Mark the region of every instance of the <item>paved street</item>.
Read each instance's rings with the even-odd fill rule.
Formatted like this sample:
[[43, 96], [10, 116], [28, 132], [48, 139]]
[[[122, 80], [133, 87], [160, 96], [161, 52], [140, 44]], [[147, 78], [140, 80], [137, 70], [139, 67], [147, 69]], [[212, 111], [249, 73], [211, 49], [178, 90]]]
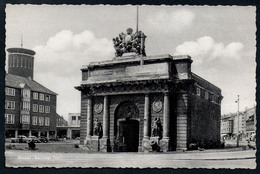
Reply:
[[57, 168], [65, 167], [84, 167], [88, 168], [95, 167], [105, 167], [116, 168], [123, 167], [144, 168], [149, 168], [147, 167], [156, 168], [248, 168], [253, 169], [256, 167], [255, 160], [256, 160], [255, 156], [256, 150], [234, 151], [223, 151], [219, 150], [211, 151], [205, 151], [201, 152], [197, 151], [193, 152], [173, 153], [152, 153], [148, 154], [144, 153], [110, 153], [106, 154], [102, 153], [55, 153], [31, 151], [8, 150], [5, 152], [6, 160], [6, 167], [59, 167]]

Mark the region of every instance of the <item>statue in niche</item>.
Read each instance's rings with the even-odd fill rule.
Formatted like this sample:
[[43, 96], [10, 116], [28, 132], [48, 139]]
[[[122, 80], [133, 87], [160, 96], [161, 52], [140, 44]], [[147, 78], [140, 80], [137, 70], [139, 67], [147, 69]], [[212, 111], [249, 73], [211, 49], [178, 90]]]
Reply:
[[152, 137], [160, 137], [161, 139], [162, 135], [162, 125], [159, 117], [155, 117], [152, 123]]
[[93, 124], [93, 134], [94, 136], [98, 136], [101, 137], [102, 135], [102, 127], [101, 122], [97, 119], [96, 118]]
[[133, 30], [132, 28], [128, 28], [126, 32], [126, 34], [122, 32], [123, 33], [120, 33], [118, 37], [114, 38], [113, 37], [113, 42], [116, 53], [115, 52], [116, 57], [120, 57], [121, 56], [125, 53], [129, 53], [133, 52], [137, 54], [138, 55], [146, 56], [145, 49], [145, 39], [146, 37], [142, 31], [137, 31], [137, 32], [133, 34]]

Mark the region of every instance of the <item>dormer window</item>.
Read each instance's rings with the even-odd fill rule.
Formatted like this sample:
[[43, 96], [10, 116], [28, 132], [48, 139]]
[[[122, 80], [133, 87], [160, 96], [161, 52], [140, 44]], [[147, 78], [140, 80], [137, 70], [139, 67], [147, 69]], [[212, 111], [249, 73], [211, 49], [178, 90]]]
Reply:
[[50, 95], [46, 95], [46, 101], [50, 101]]
[[23, 89], [22, 92], [22, 96], [25, 98], [30, 98], [30, 90], [26, 89]]

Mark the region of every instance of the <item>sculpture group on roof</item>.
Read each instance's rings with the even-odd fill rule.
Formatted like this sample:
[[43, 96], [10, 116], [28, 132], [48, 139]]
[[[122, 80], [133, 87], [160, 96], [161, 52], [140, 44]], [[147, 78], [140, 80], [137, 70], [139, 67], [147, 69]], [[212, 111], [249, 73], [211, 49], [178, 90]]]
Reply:
[[137, 32], [133, 34], [133, 30], [132, 28], [128, 28], [126, 32], [126, 34], [122, 32], [123, 33], [120, 33], [118, 37], [114, 38], [113, 39], [114, 47], [116, 51], [115, 55], [118, 57], [122, 56], [125, 53], [129, 53], [133, 52], [137, 54], [138, 55], [146, 56], [145, 49], [145, 44], [144, 46], [145, 39], [146, 37], [142, 31], [137, 31]]

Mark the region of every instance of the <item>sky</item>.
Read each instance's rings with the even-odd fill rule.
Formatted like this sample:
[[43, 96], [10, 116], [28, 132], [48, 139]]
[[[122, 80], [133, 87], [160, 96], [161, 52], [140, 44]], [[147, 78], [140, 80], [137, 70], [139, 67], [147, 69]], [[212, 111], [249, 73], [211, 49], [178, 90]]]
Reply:
[[[191, 71], [221, 88], [223, 97], [221, 109], [222, 114], [237, 112], [237, 96], [240, 95], [240, 112], [255, 105], [256, 82], [255, 77], [256, 65], [255, 61], [256, 57], [256, 35], [255, 15], [256, 8], [252, 6], [159, 6], [141, 5], [139, 9], [139, 29], [146, 34], [146, 52], [147, 56], [165, 54], [176, 55], [189, 54], [193, 59]], [[67, 118], [68, 113], [80, 113], [80, 92], [73, 88], [81, 83], [81, 67], [95, 61], [110, 60], [114, 58], [113, 38], [130, 27], [136, 29], [136, 6], [127, 5], [123, 6], [91, 5], [6, 5], [6, 48], [21, 47], [21, 35], [23, 35], [23, 48], [31, 49], [36, 52], [34, 64], [34, 79], [46, 87], [59, 94], [57, 98], [57, 113]]]

